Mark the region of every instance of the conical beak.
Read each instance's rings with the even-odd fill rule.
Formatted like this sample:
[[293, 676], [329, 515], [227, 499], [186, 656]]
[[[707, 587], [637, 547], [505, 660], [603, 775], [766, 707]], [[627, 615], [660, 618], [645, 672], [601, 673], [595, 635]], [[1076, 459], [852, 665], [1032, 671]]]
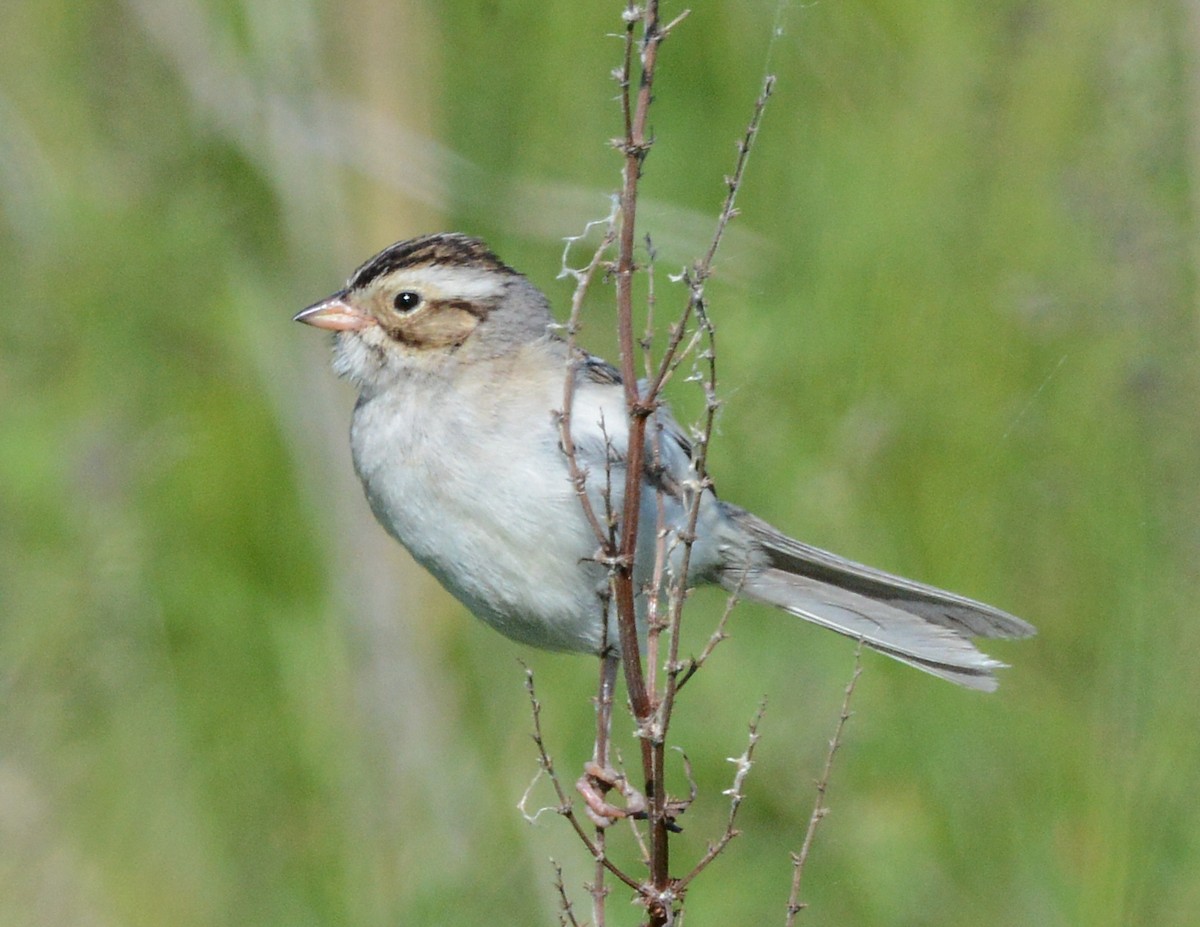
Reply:
[[293, 320], [324, 329], [337, 331], [360, 330], [375, 323], [375, 319], [357, 309], [345, 300], [345, 292], [340, 292], [303, 310], [294, 316]]

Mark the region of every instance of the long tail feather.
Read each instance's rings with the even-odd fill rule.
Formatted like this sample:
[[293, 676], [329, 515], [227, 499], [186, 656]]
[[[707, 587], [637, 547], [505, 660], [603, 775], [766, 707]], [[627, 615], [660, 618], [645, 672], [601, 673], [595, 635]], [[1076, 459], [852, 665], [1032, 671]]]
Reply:
[[973, 647], [970, 637], [1016, 638], [1034, 635], [1035, 628], [1022, 620], [986, 604], [857, 563], [789, 538], [767, 523], [736, 507], [725, 505], [729, 513], [749, 536], [758, 556], [747, 566], [730, 563], [720, 579], [727, 588], [739, 588], [745, 596], [782, 608], [792, 614], [866, 643], [872, 648], [932, 674], [967, 687], [991, 692], [998, 685], [992, 671], [1005, 666]]

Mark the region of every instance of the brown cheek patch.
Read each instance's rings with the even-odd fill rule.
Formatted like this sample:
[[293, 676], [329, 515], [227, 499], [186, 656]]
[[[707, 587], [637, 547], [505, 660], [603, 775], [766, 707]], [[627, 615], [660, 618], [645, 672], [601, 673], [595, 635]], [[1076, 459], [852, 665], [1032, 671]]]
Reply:
[[479, 318], [474, 314], [456, 306], [442, 305], [425, 312], [419, 311], [412, 316], [401, 319], [389, 330], [391, 335], [406, 344], [416, 348], [436, 349], [459, 346], [469, 337], [478, 324]]

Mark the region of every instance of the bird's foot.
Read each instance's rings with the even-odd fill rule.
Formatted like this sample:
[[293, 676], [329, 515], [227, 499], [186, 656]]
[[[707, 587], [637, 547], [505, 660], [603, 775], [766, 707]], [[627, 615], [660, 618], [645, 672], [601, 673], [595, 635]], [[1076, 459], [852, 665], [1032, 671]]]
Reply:
[[[629, 817], [645, 819], [647, 807], [646, 798], [631, 785], [624, 774], [611, 768], [603, 767], [592, 761], [584, 764], [584, 774], [577, 780], [576, 787], [585, 802], [585, 813], [597, 827], [607, 828], [621, 819]], [[617, 805], [605, 800], [606, 793], [613, 790], [619, 792], [624, 801], [624, 805]]]

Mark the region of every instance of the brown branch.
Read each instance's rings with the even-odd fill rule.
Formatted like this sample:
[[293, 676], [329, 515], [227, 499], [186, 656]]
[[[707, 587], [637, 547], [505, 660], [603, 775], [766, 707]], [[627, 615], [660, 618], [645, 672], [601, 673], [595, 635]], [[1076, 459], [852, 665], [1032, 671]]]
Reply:
[[[653, 927], [671, 922], [681, 902], [683, 885], [705, 868], [736, 834], [734, 824], [762, 710], [751, 725], [751, 740], [730, 791], [732, 811], [724, 834], [681, 884], [670, 879], [668, 838], [674, 815], [687, 804], [669, 800], [665, 785], [665, 737], [677, 690], [724, 636], [725, 623], [737, 596], [731, 596], [716, 632], [683, 678], [678, 657], [681, 610], [687, 595], [687, 576], [702, 499], [709, 487], [706, 471], [707, 451], [719, 405], [716, 398], [715, 333], [706, 313], [704, 286], [726, 227], [736, 214], [735, 200], [774, 78], [768, 78], [748, 128], [738, 145], [739, 155], [709, 249], [683, 276], [689, 295], [677, 322], [670, 327], [665, 350], [656, 367], [651, 353], [656, 296], [651, 278], [645, 336], [636, 342], [633, 329], [633, 276], [639, 269], [635, 257], [638, 185], [653, 139], [647, 129], [659, 47], [667, 35], [689, 14], [685, 11], [665, 26], [660, 23], [658, 0], [646, 0], [642, 7], [629, 0], [626, 6], [623, 62], [618, 72], [623, 135], [615, 144], [623, 158], [621, 188], [603, 240], [584, 269], [572, 272], [577, 285], [567, 328], [568, 364], [559, 419], [560, 437], [571, 481], [599, 547], [597, 558], [609, 567], [610, 603], [615, 609], [626, 686], [640, 744], [647, 805], [647, 843], [631, 818], [635, 836], [645, 854], [650, 879], [641, 884], [607, 860], [603, 828], [590, 838], [576, 818], [542, 741], [539, 706], [528, 679], [540, 765], [552, 783], [564, 814], [596, 861], [596, 877], [591, 887], [596, 925], [603, 922], [606, 870], [639, 893]], [[579, 356], [575, 343], [583, 297], [600, 270], [611, 271], [615, 277], [620, 371], [627, 416], [624, 489], [619, 513], [613, 510], [612, 457], [607, 453], [604, 493], [606, 517], [602, 519], [588, 493], [589, 472], [579, 464], [570, 425]], [[647, 640], [647, 667], [639, 647], [635, 570], [647, 453], [659, 465], [659, 432], [647, 435], [648, 421], [658, 407], [662, 391], [686, 356], [695, 354], [704, 342], [706, 413], [684, 491], [690, 495], [685, 529], [668, 532], [661, 490], [656, 501], [657, 529], [651, 585], [644, 591], [652, 623]], [[601, 769], [609, 769], [612, 692], [615, 657], [605, 654], [598, 697], [594, 761]], [[667, 542], [684, 545], [680, 561], [668, 585], [667, 620], [660, 618], [660, 593], [673, 553]], [[671, 638], [663, 693], [657, 692], [660, 633], [669, 627]], [[639, 390], [634, 353], [640, 345], [649, 386]], [[617, 255], [611, 264], [604, 257], [615, 241]], [[647, 235], [646, 248], [652, 265], [655, 248]], [[574, 921], [563, 891], [564, 909]], [[635, 49], [638, 73], [634, 87]]]
[[785, 927], [793, 927], [798, 913], [807, 907], [806, 903], [800, 901], [800, 894], [802, 875], [810, 853], [818, 826], [828, 813], [825, 798], [831, 775], [835, 756], [841, 744], [846, 723], [851, 716], [850, 704], [855, 687], [862, 670], [861, 657], [864, 643], [860, 640], [856, 650], [854, 667], [851, 678], [845, 689], [843, 701], [833, 737], [830, 741], [822, 773], [816, 784], [817, 795], [800, 852], [792, 854], [793, 875], [787, 908]]
[[[727, 193], [708, 252], [685, 277], [690, 295], [682, 316], [674, 327], [656, 376], [643, 394], [639, 394], [634, 367], [632, 292], [637, 185], [652, 140], [647, 137], [646, 126], [658, 47], [666, 33], [658, 28], [658, 2], [650, 0], [642, 14], [641, 78], [635, 104], [630, 101], [633, 25], [631, 20], [627, 28], [622, 101], [625, 130], [622, 150], [625, 156], [616, 273], [620, 359], [629, 423], [621, 541], [613, 584], [627, 684], [642, 744], [650, 822], [651, 884], [658, 897], [648, 899], [651, 925], [666, 923], [678, 898], [670, 884], [668, 851], [669, 816], [664, 773], [664, 743], [677, 688], [675, 673], [669, 673], [661, 701], [654, 689], [647, 691], [638, 646], [633, 575], [640, 510], [647, 420], [657, 407], [662, 387], [678, 364], [677, 353], [683, 341], [690, 314], [698, 318], [708, 339], [705, 424], [693, 463], [695, 477], [687, 527], [679, 536], [684, 546], [672, 598], [670, 666], [678, 665], [679, 629], [691, 554], [702, 498], [707, 489], [706, 456], [719, 404], [716, 398], [715, 333], [704, 307], [704, 286], [726, 227], [736, 213], [736, 197], [774, 80], [768, 76], [746, 133], [739, 145], [734, 174], [727, 181]], [[664, 556], [655, 571], [665, 564]], [[628, 18], [633, 20], [631, 3]]]
[[[660, 28], [657, 0], [648, 0], [640, 11], [631, 0], [626, 7], [625, 51], [621, 75], [621, 100], [624, 128], [621, 150], [624, 157], [615, 277], [620, 370], [624, 387], [629, 429], [626, 456], [626, 477], [621, 524], [621, 536], [613, 584], [626, 685], [639, 730], [648, 804], [650, 839], [650, 883], [644, 891], [651, 926], [665, 924], [670, 918], [674, 903], [669, 897], [669, 847], [663, 771], [663, 743], [646, 729], [653, 712], [651, 695], [647, 690], [638, 639], [634, 576], [643, 475], [646, 420], [656, 407], [657, 395], [640, 396], [636, 374], [632, 287], [638, 187], [644, 161], [652, 144], [647, 129], [658, 50], [665, 35]], [[643, 24], [639, 58], [640, 76], [635, 101], [631, 99], [634, 34], [638, 20]]]
[[[620, 367], [629, 419], [628, 444], [626, 454], [626, 481], [621, 522], [621, 535], [614, 589], [626, 683], [636, 719], [642, 725], [650, 715], [650, 699], [645, 685], [637, 635], [633, 570], [638, 528], [643, 463], [645, 423], [652, 406], [647, 408], [639, 395], [634, 359], [632, 287], [638, 182], [650, 144], [646, 130], [659, 38], [657, 0], [650, 0], [642, 11], [631, 2], [627, 5], [625, 51], [621, 80], [624, 134], [620, 147], [625, 160], [622, 173], [617, 261], [615, 269]], [[640, 19], [643, 29], [640, 78], [635, 102], [631, 98], [632, 64], [636, 25]], [[651, 782], [652, 762], [647, 754], [645, 763], [647, 780]]]

